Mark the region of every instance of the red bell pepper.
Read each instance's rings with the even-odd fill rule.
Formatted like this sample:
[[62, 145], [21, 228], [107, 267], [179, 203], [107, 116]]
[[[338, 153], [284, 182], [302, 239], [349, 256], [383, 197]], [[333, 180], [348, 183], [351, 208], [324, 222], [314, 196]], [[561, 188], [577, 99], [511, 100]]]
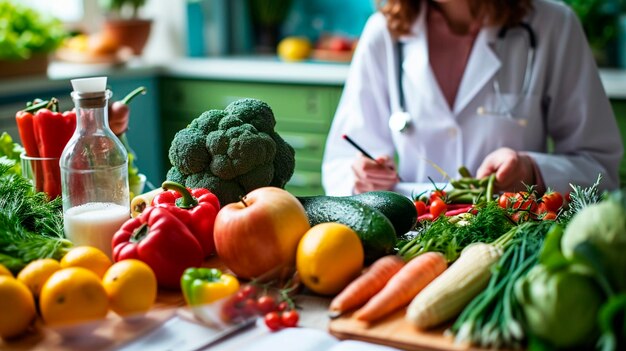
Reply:
[[215, 253], [215, 247], [213, 234], [215, 219], [220, 208], [218, 197], [207, 189], [202, 188], [188, 189], [178, 183], [170, 181], [166, 181], [161, 186], [168, 191], [161, 193], [154, 197], [151, 205], [165, 208], [184, 223], [185, 223], [199, 242], [203, 250], [204, 256], [206, 257]]
[[[76, 114], [73, 110], [62, 113], [57, 112], [58, 106], [58, 102], [55, 98], [51, 98], [51, 109], [44, 108], [37, 111], [33, 117], [33, 123], [35, 139], [38, 145], [39, 153], [39, 157], [52, 158], [60, 158], [61, 154], [67, 143], [73, 134], [76, 128]], [[44, 162], [44, 190], [51, 199], [61, 195], [61, 189], [60, 168], [58, 162]]]
[[203, 253], [199, 243], [186, 226], [165, 208], [155, 207], [149, 207], [141, 216], [127, 220], [114, 235], [112, 240], [113, 256], [115, 262], [126, 259], [138, 259], [149, 265], [155, 273], [159, 286], [167, 288], [180, 289], [180, 280], [186, 268], [193, 267], [200, 267], [203, 262]]

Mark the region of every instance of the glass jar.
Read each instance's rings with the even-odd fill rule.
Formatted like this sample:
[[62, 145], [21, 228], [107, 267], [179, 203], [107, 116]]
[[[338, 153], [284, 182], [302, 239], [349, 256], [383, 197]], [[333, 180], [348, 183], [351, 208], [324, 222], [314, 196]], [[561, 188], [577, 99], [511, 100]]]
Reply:
[[108, 123], [108, 101], [112, 95], [110, 90], [91, 92], [72, 92], [71, 96], [75, 104], [77, 116], [75, 132], [64, 149], [60, 161], [65, 235], [76, 245], [87, 245], [97, 247], [112, 258], [111, 241], [113, 235], [130, 216], [130, 206], [128, 176], [128, 155], [123, 145], [110, 129]]

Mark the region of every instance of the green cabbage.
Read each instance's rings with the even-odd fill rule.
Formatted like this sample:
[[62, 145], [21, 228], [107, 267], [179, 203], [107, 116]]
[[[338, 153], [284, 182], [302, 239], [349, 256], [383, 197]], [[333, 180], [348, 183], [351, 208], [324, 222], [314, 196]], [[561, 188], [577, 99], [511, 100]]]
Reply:
[[543, 265], [537, 265], [523, 278], [516, 283], [515, 294], [522, 307], [527, 326], [532, 335], [550, 343], [553, 347], [564, 348], [588, 345], [590, 341], [594, 340], [598, 332], [597, 323], [597, 314], [605, 298], [602, 291], [593, 278], [586, 274], [577, 270], [576, 266], [568, 265], [556, 271], [551, 271]]
[[564, 256], [568, 259], [589, 262], [598, 275], [605, 275], [611, 288], [615, 292], [626, 292], [626, 211], [623, 205], [613, 199], [609, 199], [599, 203], [588, 206], [574, 216], [568, 225], [562, 238], [561, 245]]

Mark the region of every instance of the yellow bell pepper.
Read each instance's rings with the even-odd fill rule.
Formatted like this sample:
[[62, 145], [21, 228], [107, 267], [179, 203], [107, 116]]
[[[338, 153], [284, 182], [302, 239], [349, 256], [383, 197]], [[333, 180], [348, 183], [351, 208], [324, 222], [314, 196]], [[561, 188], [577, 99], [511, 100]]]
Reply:
[[187, 268], [181, 278], [181, 288], [185, 299], [188, 305], [193, 306], [212, 303], [218, 300], [229, 296], [237, 292], [239, 288], [239, 282], [233, 275], [222, 273], [219, 269], [211, 268]]

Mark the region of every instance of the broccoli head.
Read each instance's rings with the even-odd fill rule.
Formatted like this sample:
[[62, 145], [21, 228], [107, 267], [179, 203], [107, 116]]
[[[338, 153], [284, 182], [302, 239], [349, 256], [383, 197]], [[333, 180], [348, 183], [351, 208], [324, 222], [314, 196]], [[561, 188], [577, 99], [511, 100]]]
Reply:
[[217, 195], [222, 205], [233, 202], [239, 201], [240, 197], [257, 188], [267, 186], [284, 187], [293, 174], [295, 166], [295, 151], [274, 129], [276, 122], [271, 108], [264, 102], [254, 99], [242, 99], [232, 103], [223, 110], [208, 110], [192, 121], [188, 127], [178, 132], [173, 139], [169, 152], [170, 161], [173, 167], [168, 171], [167, 178], [192, 188], [200, 187], [209, 189]]

